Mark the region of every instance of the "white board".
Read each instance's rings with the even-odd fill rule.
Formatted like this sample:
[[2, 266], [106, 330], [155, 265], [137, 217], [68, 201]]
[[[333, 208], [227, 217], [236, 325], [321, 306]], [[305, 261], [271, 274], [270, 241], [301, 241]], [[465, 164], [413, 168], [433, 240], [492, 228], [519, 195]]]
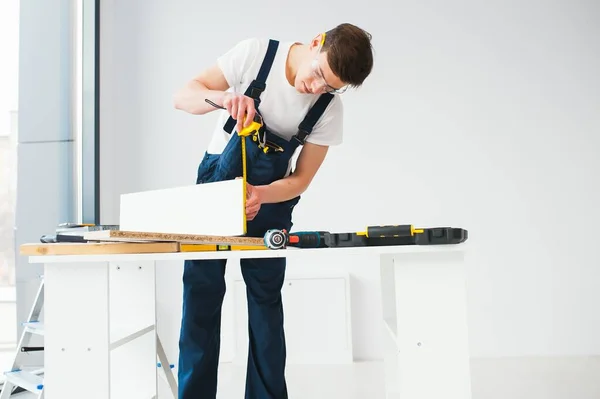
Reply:
[[227, 181], [123, 194], [120, 199], [120, 229], [125, 231], [154, 232], [180, 234], [216, 235], [228, 236], [243, 235], [244, 229], [243, 179], [236, 179]]

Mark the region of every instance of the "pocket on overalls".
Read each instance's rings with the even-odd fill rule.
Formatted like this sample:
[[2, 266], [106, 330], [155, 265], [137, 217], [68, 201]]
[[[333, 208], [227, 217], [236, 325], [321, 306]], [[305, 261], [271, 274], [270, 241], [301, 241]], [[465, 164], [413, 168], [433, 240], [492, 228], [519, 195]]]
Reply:
[[202, 184], [214, 181], [215, 167], [219, 158], [219, 154], [210, 154], [207, 151], [198, 167], [197, 174], [196, 184]]
[[241, 138], [235, 133], [230, 139], [213, 166], [213, 173], [215, 181], [231, 180], [242, 176], [243, 172], [242, 167], [242, 155]]
[[257, 149], [252, 155], [251, 164], [249, 168], [251, 172], [249, 173], [248, 180], [250, 184], [257, 185], [267, 185], [284, 177], [283, 176], [279, 177], [277, 171], [277, 163], [274, 154], [267, 154]]
[[249, 172], [248, 180], [251, 184], [258, 185], [265, 185], [284, 178], [287, 171], [291, 155], [286, 152], [270, 151], [266, 153], [255, 143], [253, 143], [249, 152], [248, 160]]

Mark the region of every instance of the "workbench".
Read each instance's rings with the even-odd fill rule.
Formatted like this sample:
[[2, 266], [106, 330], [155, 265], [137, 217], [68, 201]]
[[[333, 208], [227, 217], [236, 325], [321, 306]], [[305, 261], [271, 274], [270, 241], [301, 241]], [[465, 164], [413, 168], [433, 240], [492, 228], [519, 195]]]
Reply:
[[44, 389], [45, 399], [85, 398], [90, 399], [151, 398], [157, 395], [157, 350], [163, 349], [157, 344], [156, 323], [156, 291], [155, 266], [158, 262], [172, 260], [225, 258], [232, 259], [267, 257], [316, 257], [333, 254], [374, 256], [380, 261], [382, 310], [381, 335], [385, 348], [385, 376], [387, 397], [398, 399], [442, 398], [447, 399], [469, 399], [471, 395], [465, 280], [465, 264], [468, 243], [454, 245], [400, 246], [314, 249], [251, 250], [245, 251], [62, 255], [29, 256], [30, 263], [43, 263], [45, 286], [44, 314], [45, 332], [45, 366]]

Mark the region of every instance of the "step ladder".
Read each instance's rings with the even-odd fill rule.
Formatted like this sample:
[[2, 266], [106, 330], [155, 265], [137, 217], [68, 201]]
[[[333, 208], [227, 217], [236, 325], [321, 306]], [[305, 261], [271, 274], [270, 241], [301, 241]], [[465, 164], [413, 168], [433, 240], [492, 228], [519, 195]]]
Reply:
[[33, 352], [43, 351], [43, 347], [33, 347], [29, 346], [34, 336], [37, 335], [44, 336], [44, 331], [43, 324], [39, 319], [43, 306], [44, 284], [43, 276], [42, 278], [33, 304], [26, 321], [23, 324], [23, 330], [18, 345], [13, 363], [10, 371], [4, 373], [5, 377], [5, 381], [0, 394], [0, 399], [9, 399], [13, 393], [28, 391], [36, 395], [35, 398], [43, 398], [43, 375], [44, 371], [43, 366], [33, 368], [25, 366], [25, 360], [28, 353]]
[[[45, 350], [43, 346], [29, 346], [34, 336], [44, 336], [44, 324], [39, 319], [43, 307], [44, 295], [44, 283], [43, 276], [40, 276], [41, 281], [33, 304], [27, 319], [23, 324], [23, 329], [16, 352], [14, 361], [10, 370], [4, 373], [5, 381], [0, 392], [0, 399], [10, 399], [11, 395], [26, 391], [33, 393], [37, 399], [43, 399], [44, 395], [44, 365], [36, 367], [26, 366], [24, 361], [28, 352], [37, 352]], [[172, 370], [175, 366], [169, 363], [166, 354], [159, 337], [157, 335], [157, 367], [164, 371], [160, 375], [167, 383], [174, 399], [178, 397], [176, 380]]]

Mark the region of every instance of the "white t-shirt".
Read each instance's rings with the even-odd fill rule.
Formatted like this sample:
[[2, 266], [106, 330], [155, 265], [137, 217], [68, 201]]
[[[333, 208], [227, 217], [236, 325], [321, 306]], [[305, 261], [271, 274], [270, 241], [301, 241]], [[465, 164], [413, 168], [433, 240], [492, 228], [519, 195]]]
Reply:
[[[308, 94], [300, 93], [287, 81], [285, 70], [289, 50], [293, 42], [280, 42], [277, 51], [273, 64], [266, 81], [266, 88], [261, 95], [259, 109], [269, 130], [288, 140], [297, 134], [299, 125], [311, 107], [319, 99], [319, 94]], [[268, 47], [268, 39], [251, 38], [242, 41], [218, 58], [217, 62], [230, 86], [229, 91], [244, 93], [252, 81], [256, 78]], [[317, 122], [311, 134], [307, 136], [306, 141], [315, 144], [331, 146], [341, 144], [342, 140], [343, 120], [343, 111], [342, 102], [339, 96], [334, 95], [325, 112]], [[232, 134], [236, 134], [234, 129], [231, 135], [222, 129], [230, 115], [225, 110], [217, 110], [220, 114], [207, 151], [212, 154], [221, 154]]]

